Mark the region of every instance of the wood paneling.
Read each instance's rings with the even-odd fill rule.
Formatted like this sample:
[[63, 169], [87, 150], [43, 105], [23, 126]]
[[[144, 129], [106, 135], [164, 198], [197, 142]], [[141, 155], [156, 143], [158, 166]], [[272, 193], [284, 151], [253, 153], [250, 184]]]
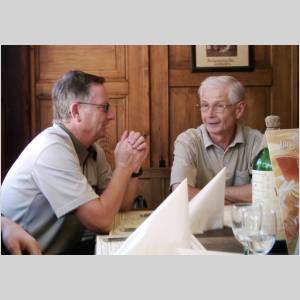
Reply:
[[[139, 131], [146, 135], [150, 146], [150, 154], [145, 164], [144, 173], [141, 179], [141, 193], [145, 198], [150, 208], [154, 208], [167, 196], [170, 170], [172, 163], [174, 141], [178, 134], [189, 128], [201, 125], [201, 114], [195, 106], [198, 102], [197, 89], [203, 79], [210, 75], [230, 74], [240, 80], [246, 87], [247, 109], [243, 117], [242, 122], [261, 131], [265, 130], [264, 117], [272, 112], [280, 114], [283, 128], [299, 127], [299, 104], [298, 99], [299, 73], [298, 46], [276, 46], [260, 45], [254, 47], [255, 70], [251, 72], [191, 72], [191, 45], [147, 46], [98, 45], [98, 46], [15, 46], [10, 58], [2, 51], [2, 158], [2, 171], [8, 168], [31, 138], [52, 123], [51, 91], [55, 81], [66, 71], [77, 69], [105, 77], [106, 85], [116, 117], [107, 127], [107, 137], [99, 141], [105, 150], [109, 161], [113, 164], [113, 152], [116, 143], [122, 133], [126, 129]], [[161, 155], [165, 162], [167, 168], [158, 168]], [[30, 48], [31, 69], [27, 59]], [[31, 89], [31, 104], [29, 100], [29, 85]], [[29, 105], [32, 114], [28, 117]], [[31, 126], [31, 137], [29, 131]]]
[[255, 68], [269, 68], [271, 67], [270, 54], [270, 46], [260, 45], [256, 45], [254, 48], [254, 60]]
[[173, 148], [174, 142], [177, 136], [182, 132], [190, 128], [198, 127], [201, 123], [201, 115], [198, 107], [196, 106], [199, 102], [199, 100], [197, 92], [197, 88], [171, 88], [170, 91], [170, 160], [172, 165], [173, 159]]
[[39, 114], [40, 117], [38, 118], [40, 123], [39, 122], [39, 127], [41, 130], [41, 131], [52, 125], [53, 116], [52, 103], [51, 98], [48, 98], [44, 97], [42, 98], [38, 98], [38, 105], [40, 113]]
[[247, 87], [246, 90], [245, 100], [247, 105], [244, 113], [241, 120], [243, 124], [259, 130], [263, 133], [265, 130], [265, 122], [264, 120], [267, 115], [270, 114], [269, 102], [270, 96], [269, 88], [265, 87]]
[[151, 77], [150, 81], [151, 89], [151, 139], [151, 167], [159, 167], [160, 160], [164, 161], [167, 168], [169, 165], [169, 96], [168, 69], [168, 46], [150, 46], [150, 53]]
[[[105, 86], [110, 96], [114, 96], [127, 95], [128, 93], [128, 82], [126, 81], [116, 81], [110, 82], [105, 81]], [[51, 93], [53, 86], [54, 82], [50, 82], [46, 81], [48, 82], [37, 82], [35, 86], [35, 93], [41, 97], [51, 97]]]
[[243, 72], [236, 72], [224, 73], [218, 72], [218, 74], [211, 72], [203, 72], [191, 73], [191, 71], [187, 69], [181, 70], [174, 69], [170, 70], [169, 77], [170, 86], [175, 87], [199, 86], [202, 81], [209, 76], [224, 75], [229, 75], [233, 76], [239, 80], [244, 86], [271, 86], [272, 82], [272, 69], [257, 69], [251, 73], [247, 72], [241, 73]]
[[[197, 91], [200, 84], [207, 76], [227, 74], [234, 76], [245, 85], [247, 106], [242, 122], [263, 132], [265, 129], [264, 118], [271, 112], [280, 114], [282, 121], [282, 128], [298, 127], [299, 114], [298, 93], [298, 46], [274, 46], [260, 45], [254, 47], [254, 55], [255, 69], [251, 72], [191, 72], [191, 45], [153, 46], [36, 46], [32, 47], [31, 56], [32, 70], [31, 77], [32, 113], [31, 118], [33, 135], [51, 124], [52, 112], [50, 99], [53, 84], [61, 74], [71, 69], [78, 69], [105, 77], [107, 81], [106, 85], [116, 117], [107, 128], [107, 137], [99, 141], [105, 150], [109, 161], [113, 164], [113, 150], [121, 134], [126, 129], [139, 131], [146, 135], [150, 146], [150, 154], [144, 166], [145, 172], [141, 179], [141, 188], [140, 192], [145, 198], [150, 208], [155, 208], [167, 195], [170, 169], [173, 159], [173, 145], [177, 135], [189, 128], [196, 127], [201, 124], [201, 115], [196, 105], [199, 101]], [[158, 168], [161, 156], [165, 162], [166, 168]]]
[[143, 196], [146, 200], [149, 209], [155, 209], [169, 194], [169, 188], [170, 168], [152, 168], [150, 169], [145, 169], [143, 174], [140, 180], [140, 187], [139, 194]]
[[125, 79], [125, 46], [106, 46], [41, 46], [37, 48], [38, 52], [38, 63], [39, 67], [37, 77], [38, 80], [45, 81], [50, 80], [54, 81], [64, 73], [70, 70], [79, 70], [108, 78], [117, 79]]
[[[128, 46], [128, 69], [129, 85], [129, 89], [128, 118], [128, 129], [130, 130], [139, 131], [146, 136], [147, 141], [150, 145], [150, 121], [149, 98], [149, 50], [147, 46]], [[146, 166], [150, 166], [150, 161], [149, 156], [144, 164]]]
[[272, 62], [273, 68], [273, 83], [271, 91], [271, 97], [270, 101], [271, 105], [271, 111], [281, 116], [281, 128], [294, 128], [298, 127], [299, 112], [296, 118], [295, 112], [291, 110], [298, 106], [298, 97], [296, 93], [298, 94], [298, 90], [299, 82], [294, 77], [298, 78], [298, 73], [293, 65], [297, 64], [298, 66], [297, 57], [295, 54], [294, 46], [272, 46], [271, 51]]

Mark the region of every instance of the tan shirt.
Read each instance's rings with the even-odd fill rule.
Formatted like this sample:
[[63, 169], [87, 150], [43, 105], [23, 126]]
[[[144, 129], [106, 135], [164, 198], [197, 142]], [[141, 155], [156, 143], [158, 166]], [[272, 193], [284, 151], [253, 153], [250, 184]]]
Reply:
[[201, 189], [226, 165], [226, 186], [237, 186], [251, 183], [252, 166], [252, 161], [261, 149], [261, 143], [263, 135], [257, 130], [246, 127], [238, 124], [235, 138], [225, 151], [220, 147], [213, 143], [207, 132], [205, 125], [203, 124], [197, 128], [192, 128], [180, 134], [177, 138], [174, 145], [174, 159], [171, 172], [170, 187], [174, 184], [179, 183], [186, 178], [190, 186]]

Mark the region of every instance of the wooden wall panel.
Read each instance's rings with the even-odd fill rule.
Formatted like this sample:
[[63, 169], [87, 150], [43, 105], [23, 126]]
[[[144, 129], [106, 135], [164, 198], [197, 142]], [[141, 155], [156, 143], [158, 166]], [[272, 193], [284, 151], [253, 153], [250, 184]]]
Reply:
[[39, 118], [38, 118], [40, 123], [39, 124], [39, 128], [41, 128], [41, 131], [52, 125], [53, 115], [52, 105], [52, 101], [51, 98], [38, 98], [39, 108]]
[[170, 46], [169, 47], [169, 65], [172, 70], [176, 69], [180, 70], [181, 69], [190, 69], [191, 67], [191, 46], [181, 45], [172, 45]]
[[169, 188], [170, 168], [150, 168], [144, 170], [144, 173], [140, 179], [140, 187], [139, 194], [143, 196], [146, 200], [149, 209], [155, 209], [169, 194]]
[[151, 111], [150, 119], [151, 133], [151, 167], [159, 167], [160, 160], [164, 161], [166, 167], [169, 167], [169, 94], [168, 71], [168, 46], [150, 46], [150, 56], [151, 74], [150, 83], [151, 89], [150, 93], [151, 101], [150, 99]]
[[39, 68], [37, 76], [38, 79], [43, 81], [50, 80], [57, 80], [61, 75], [70, 70], [81, 70], [90, 73], [108, 78], [120, 79], [121, 78], [125, 79], [125, 46], [40, 46], [38, 49], [38, 62]]
[[270, 95], [269, 88], [265, 87], [247, 87], [246, 90], [245, 100], [247, 105], [243, 116], [241, 120], [243, 124], [259, 130], [263, 133], [265, 132], [265, 122], [264, 120], [266, 115], [270, 114], [269, 101]]
[[198, 106], [199, 100], [197, 92], [197, 88], [171, 88], [170, 91], [170, 161], [172, 166], [173, 156], [174, 142], [177, 136], [182, 132], [190, 128], [198, 127], [202, 123], [201, 119], [201, 115]]
[[[45, 110], [46, 110], [45, 104], [41, 104], [42, 99], [51, 99], [51, 92], [54, 82], [65, 72], [76, 69], [84, 71], [101, 76], [106, 78], [106, 85], [110, 97], [126, 97], [128, 94], [128, 83], [126, 77], [126, 50], [125, 46], [35, 46], [31, 48], [31, 63], [32, 67], [31, 82], [31, 108], [32, 137], [34, 136], [49, 124], [48, 115]], [[127, 110], [124, 110], [125, 117], [127, 117]], [[44, 105], [42, 112], [41, 105]], [[44, 116], [47, 119], [43, 120]]]
[[[128, 82], [126, 81], [105, 81], [105, 86], [109, 94], [109, 96], [114, 96], [127, 95], [128, 93]], [[35, 88], [35, 93], [40, 97], [50, 97], [51, 99], [51, 93], [54, 83], [54, 82], [50, 81], [42, 82], [44, 81], [40, 81], [35, 83], [34, 90]]]
[[255, 68], [269, 68], [271, 67], [270, 54], [270, 47], [265, 45], [256, 45], [254, 48], [254, 60]]
[[298, 127], [299, 119], [299, 113], [297, 109], [297, 118], [293, 110], [298, 107], [298, 90], [299, 86], [298, 73], [293, 66], [294, 64], [298, 65], [297, 59], [297, 55], [295, 55], [295, 51], [294, 46], [272, 46], [271, 50], [271, 54], [273, 69], [274, 78], [271, 93], [271, 97], [270, 101], [271, 105], [271, 110], [272, 112], [280, 115], [281, 119], [281, 128], [294, 128]]
[[[147, 46], [128, 46], [128, 68], [129, 88], [128, 115], [128, 129], [130, 130], [139, 131], [146, 136], [147, 141], [150, 145], [150, 121], [149, 98], [149, 50]], [[148, 156], [144, 165], [148, 167], [150, 166], [150, 160]]]
[[[52, 112], [50, 100], [53, 83], [61, 74], [70, 69], [77, 69], [103, 76], [107, 79], [106, 85], [116, 117], [107, 128], [107, 137], [99, 141], [105, 150], [109, 161], [113, 164], [113, 151], [116, 143], [124, 129], [137, 130], [146, 135], [150, 146], [150, 154], [144, 166], [146, 172], [141, 179], [141, 193], [146, 199], [151, 209], [155, 207], [168, 195], [168, 185], [170, 169], [173, 159], [173, 145], [177, 135], [189, 128], [199, 126], [201, 122], [201, 115], [195, 105], [199, 102], [197, 90], [202, 80], [211, 75], [230, 74], [240, 80], [246, 86], [246, 93], [247, 109], [243, 117], [242, 122], [263, 132], [265, 128], [264, 119], [266, 115], [272, 112], [277, 113], [282, 117], [282, 128], [297, 127], [299, 118], [298, 107], [298, 46], [274, 46], [260, 45], [254, 47], [254, 56], [255, 70], [251, 72], [191, 72], [191, 45], [153, 46], [100, 46], [33, 46], [31, 53], [32, 71], [31, 75], [32, 115], [32, 130], [33, 136], [41, 130], [51, 124]], [[166, 168], [158, 168], [161, 156], [165, 162]]]
[[179, 70], [175, 69], [171, 69], [169, 73], [169, 78], [170, 86], [175, 87], [199, 86], [204, 79], [210, 76], [225, 75], [229, 75], [233, 76], [239, 80], [244, 86], [272, 86], [272, 69], [268, 69], [258, 69], [254, 71], [250, 74], [249, 73], [235, 72], [226, 73], [204, 72], [190, 73], [192, 72], [188, 69]]

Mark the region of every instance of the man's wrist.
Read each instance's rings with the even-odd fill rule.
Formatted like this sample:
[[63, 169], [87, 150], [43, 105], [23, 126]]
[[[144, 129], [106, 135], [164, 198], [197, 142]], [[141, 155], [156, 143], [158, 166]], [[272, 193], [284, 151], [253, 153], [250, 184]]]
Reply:
[[115, 173], [121, 176], [125, 176], [128, 177], [128, 176], [130, 177], [132, 170], [131, 172], [130, 168], [121, 166], [117, 166], [115, 169], [114, 173]]

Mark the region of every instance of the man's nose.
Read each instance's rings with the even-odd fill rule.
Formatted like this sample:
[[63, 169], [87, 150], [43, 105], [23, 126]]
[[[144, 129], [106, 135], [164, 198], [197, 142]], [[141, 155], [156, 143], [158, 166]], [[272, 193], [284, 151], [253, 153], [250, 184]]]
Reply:
[[209, 106], [207, 112], [206, 112], [208, 116], [214, 116], [215, 114], [215, 109], [213, 105], [211, 106]]

